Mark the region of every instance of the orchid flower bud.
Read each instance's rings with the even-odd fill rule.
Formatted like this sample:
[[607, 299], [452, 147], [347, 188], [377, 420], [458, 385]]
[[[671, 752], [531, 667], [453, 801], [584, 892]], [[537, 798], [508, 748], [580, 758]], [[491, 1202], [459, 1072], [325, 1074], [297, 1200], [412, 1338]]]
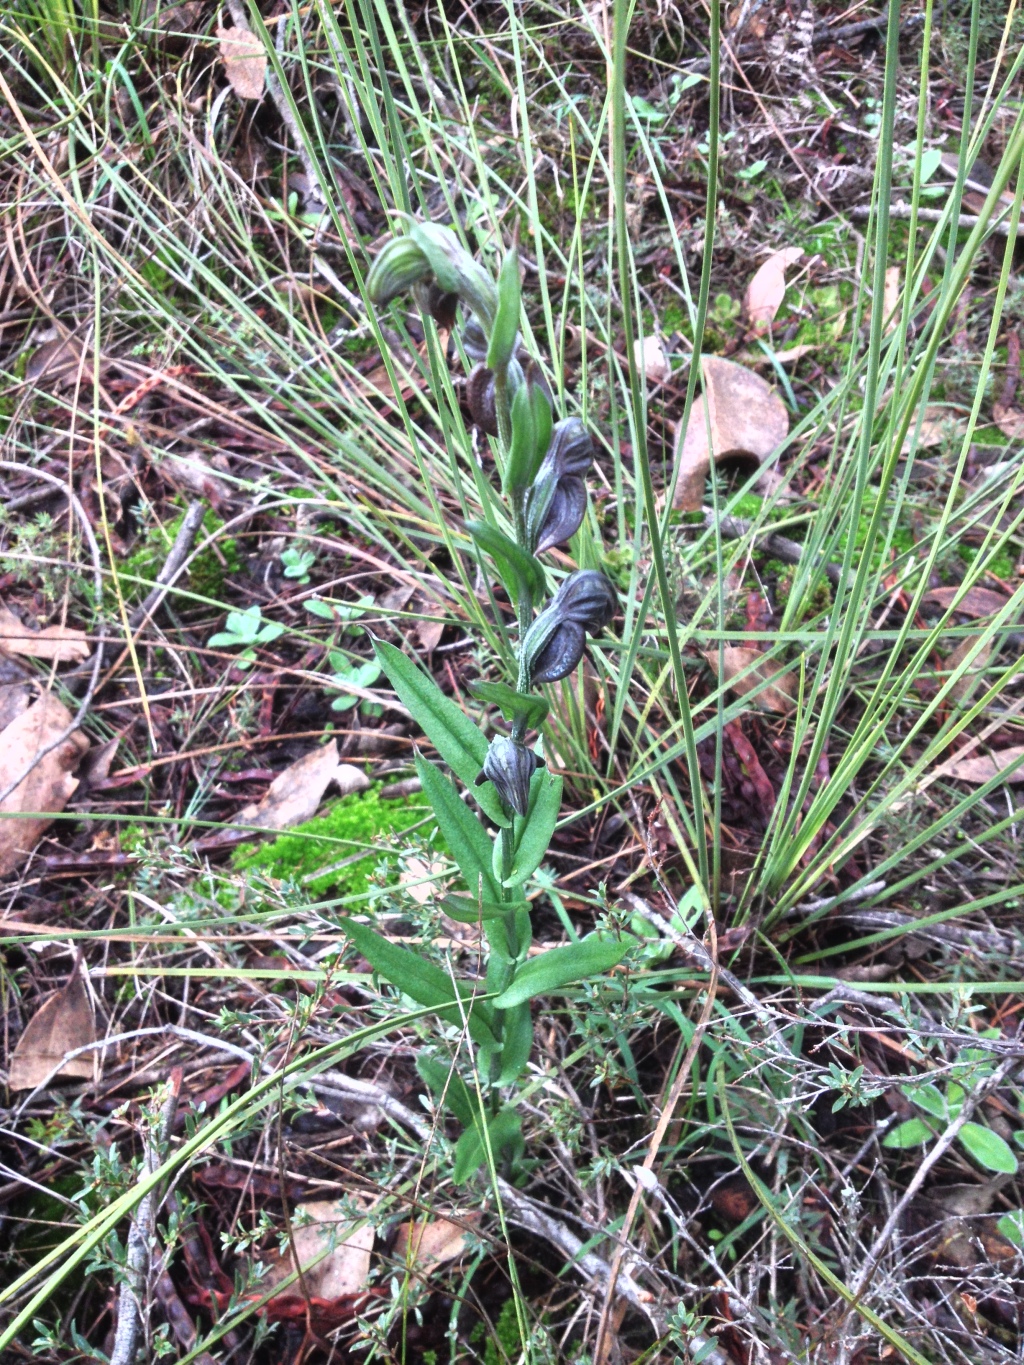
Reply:
[[494, 324], [490, 337], [486, 360], [492, 370], [504, 371], [515, 353], [519, 337], [518, 333], [521, 302], [521, 288], [518, 251], [514, 245], [506, 254], [501, 269], [498, 282], [498, 305]]
[[466, 383], [466, 396], [472, 420], [488, 434], [494, 436], [498, 435], [495, 393], [495, 373], [483, 363], [478, 363], [469, 374]]
[[533, 552], [538, 553], [565, 542], [580, 528], [586, 508], [586, 492], [582, 476], [593, 461], [593, 445], [589, 434], [578, 418], [570, 418], [557, 423], [553, 429], [551, 444], [533, 483], [527, 491], [524, 506], [527, 541]]
[[427, 256], [410, 236], [403, 236], [394, 238], [382, 248], [373, 261], [366, 281], [368, 297], [375, 304], [381, 307], [416, 284], [430, 279], [432, 272]]
[[565, 579], [551, 603], [532, 624], [522, 643], [533, 684], [556, 681], [571, 672], [582, 659], [586, 631], [595, 636], [612, 620], [617, 607], [616, 595], [609, 580], [599, 571], [581, 570]]
[[492, 781], [504, 805], [521, 817], [528, 813], [531, 781], [534, 772], [543, 762], [536, 754], [519, 741], [503, 736], [497, 736], [491, 740], [481, 773], [477, 779], [477, 786], [486, 780]]
[[423, 252], [430, 266], [430, 271], [443, 295], [455, 294], [477, 317], [486, 335], [490, 335], [498, 308], [498, 291], [489, 273], [468, 253], [452, 230], [435, 223], [416, 223], [410, 233], [410, 237]]

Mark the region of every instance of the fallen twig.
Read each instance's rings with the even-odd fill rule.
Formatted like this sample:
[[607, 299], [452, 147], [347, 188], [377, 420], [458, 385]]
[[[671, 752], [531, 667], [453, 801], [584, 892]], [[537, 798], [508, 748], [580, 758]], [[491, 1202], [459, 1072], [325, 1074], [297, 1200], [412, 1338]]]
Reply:
[[[156, 1190], [151, 1190], [141, 1198], [129, 1229], [126, 1253], [126, 1274], [119, 1291], [115, 1337], [109, 1365], [133, 1365], [136, 1355], [146, 1280], [150, 1261], [150, 1248], [155, 1238], [155, 1214], [158, 1201]], [[166, 1143], [173, 1125], [182, 1079], [181, 1069], [177, 1068], [171, 1073], [170, 1090], [162, 1111], [157, 1134], [145, 1141], [142, 1177], [150, 1176], [159, 1168], [160, 1150]]]
[[154, 585], [141, 604], [134, 609], [128, 618], [131, 631], [136, 632], [142, 628], [160, 606], [177, 577], [182, 572], [204, 518], [207, 505], [201, 501], [194, 501], [189, 505], [164, 564], [154, 581]]
[[[800, 564], [805, 557], [805, 548], [798, 543], [769, 530], [754, 532], [755, 542], [760, 549], [765, 550], [785, 563]], [[702, 511], [707, 529], [717, 529], [725, 539], [741, 539], [751, 533], [753, 523], [739, 518], [717, 515], [712, 508], [704, 507]], [[827, 560], [819, 566], [833, 584], [838, 585], [842, 582], [842, 566]]]

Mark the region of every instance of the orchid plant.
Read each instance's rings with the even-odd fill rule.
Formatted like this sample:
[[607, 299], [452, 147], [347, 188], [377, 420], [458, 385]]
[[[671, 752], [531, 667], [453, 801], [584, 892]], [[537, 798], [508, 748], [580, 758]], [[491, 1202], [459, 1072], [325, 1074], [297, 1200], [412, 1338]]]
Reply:
[[465, 1181], [485, 1162], [508, 1171], [524, 1150], [514, 1091], [528, 1064], [533, 1037], [530, 1001], [611, 969], [622, 959], [632, 940], [595, 934], [530, 958], [532, 932], [527, 887], [549, 848], [561, 805], [563, 778], [549, 771], [529, 736], [543, 725], [549, 702], [537, 689], [572, 674], [583, 658], [586, 636], [605, 629], [618, 606], [610, 580], [592, 569], [570, 573], [550, 595], [547, 570], [538, 556], [570, 539], [582, 524], [588, 500], [583, 476], [595, 456], [591, 437], [577, 417], [554, 420], [549, 389], [520, 341], [521, 281], [517, 247], [506, 252], [497, 281], [466, 251], [451, 228], [418, 222], [379, 251], [367, 279], [368, 297], [381, 308], [411, 290], [424, 316], [451, 330], [460, 307], [468, 314], [461, 329], [465, 352], [475, 364], [466, 384], [472, 419], [496, 440], [496, 461], [513, 535], [492, 519], [468, 522], [466, 529], [507, 593], [518, 622], [515, 679], [473, 683], [474, 697], [501, 712], [509, 731], [488, 736], [416, 663], [388, 642], [374, 639], [376, 658], [403, 703], [449, 770], [471, 792], [479, 811], [475, 814], [443, 769], [417, 753], [416, 768], [441, 833], [465, 883], [465, 892], [444, 896], [443, 910], [456, 921], [481, 923], [489, 951], [485, 979], [460, 980], [423, 955], [390, 942], [360, 921], [348, 918], [345, 930], [376, 973], [446, 1022], [464, 1029], [476, 1057], [472, 1087], [434, 1053], [422, 1053], [417, 1064], [425, 1083], [464, 1127], [455, 1152], [455, 1179]]

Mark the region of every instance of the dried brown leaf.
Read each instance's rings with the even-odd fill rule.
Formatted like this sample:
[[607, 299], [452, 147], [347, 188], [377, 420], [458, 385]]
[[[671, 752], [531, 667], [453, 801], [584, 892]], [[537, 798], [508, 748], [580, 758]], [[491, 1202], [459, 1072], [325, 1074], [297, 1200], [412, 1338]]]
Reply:
[[1010, 440], [1017, 440], [1024, 439], [1024, 411], [1013, 405], [998, 401], [993, 404], [993, 418], [1000, 431]]
[[460, 1225], [446, 1219], [403, 1223], [398, 1228], [392, 1253], [395, 1260], [415, 1269], [429, 1271], [443, 1264], [459, 1258], [465, 1250], [466, 1238], [466, 1222], [478, 1222], [478, 1215], [468, 1215]]
[[[352, 1220], [351, 1199], [334, 1201], [310, 1201], [297, 1206], [292, 1216], [294, 1248], [302, 1274], [303, 1286], [296, 1281], [272, 1294], [266, 1308], [273, 1314], [276, 1300], [303, 1296], [303, 1288], [313, 1298], [329, 1302], [362, 1292], [366, 1287], [375, 1235], [373, 1227], [367, 1223], [360, 1225]], [[285, 1255], [272, 1260], [259, 1286], [262, 1293], [273, 1290], [296, 1272], [296, 1261], [290, 1246]]]
[[412, 857], [407, 860], [399, 879], [400, 884], [408, 895], [419, 905], [424, 905], [433, 899], [439, 889], [437, 881], [444, 873], [445, 865], [441, 860], [429, 863], [423, 859]]
[[[994, 641], [990, 640], [978, 649], [976, 657], [965, 672], [949, 690], [949, 698], [954, 704], [962, 706], [966, 705], [975, 691], [990, 660], [994, 649]], [[962, 639], [944, 661], [939, 677], [940, 685], [954, 674], [975, 649], [981, 637], [977, 635], [968, 635]]]
[[800, 260], [804, 253], [800, 247], [789, 247], [777, 251], [762, 264], [748, 284], [744, 301], [745, 313], [750, 324], [757, 330], [763, 330], [774, 320], [784, 299], [786, 288], [785, 271]]
[[84, 1054], [60, 1065], [66, 1054], [96, 1040], [95, 1021], [91, 998], [77, 963], [67, 984], [44, 1002], [29, 1021], [16, 1046], [10, 1060], [9, 1084], [12, 1091], [31, 1090], [44, 1083], [55, 1071], [60, 1076], [92, 1079], [95, 1073], [95, 1055]]
[[962, 416], [957, 410], [945, 405], [931, 404], [926, 406], [918, 427], [918, 415], [916, 414], [902, 446], [901, 453], [906, 456], [915, 446], [915, 431], [916, 433], [916, 448], [921, 449], [933, 447], [952, 437], [962, 436], [965, 428]]
[[314, 816], [328, 787], [334, 783], [343, 796], [363, 790], [370, 785], [369, 779], [362, 770], [353, 765], [339, 763], [336, 740], [332, 739], [326, 746], [314, 749], [290, 765], [275, 777], [261, 801], [244, 807], [235, 818], [236, 823], [255, 825], [268, 830], [279, 830], [305, 822]]
[[634, 356], [636, 365], [644, 374], [647, 381], [652, 384], [660, 384], [665, 382], [671, 377], [672, 369], [668, 355], [660, 338], [656, 335], [649, 335], [642, 339], [638, 338], [634, 341]]
[[[762, 709], [783, 713], [791, 712], [795, 703], [795, 685], [792, 673], [783, 670], [777, 662], [766, 657], [757, 649], [740, 646], [725, 646], [723, 653], [723, 668], [722, 681], [738, 696], [745, 696], [763, 683], [769, 682], [753, 701]], [[719, 650], [704, 651], [705, 658], [717, 675], [719, 666]]]
[[90, 649], [85, 632], [61, 625], [51, 625], [39, 631], [29, 629], [4, 604], [0, 603], [0, 646], [9, 653], [21, 656], [38, 658], [60, 663], [69, 662], [80, 662], [89, 657]]
[[[978, 586], [971, 586], [956, 607], [957, 612], [976, 618], [988, 616], [1002, 609], [1008, 600], [1003, 594]], [[931, 590], [924, 595], [923, 603], [935, 605], [944, 609], [951, 605], [960, 591], [959, 586], [953, 585]]]
[[39, 346], [33, 353], [26, 366], [25, 376], [27, 383], [58, 388], [67, 387], [80, 381], [83, 387], [91, 387], [94, 381], [92, 367], [88, 359], [83, 357], [83, 346], [72, 337], [57, 337]]
[[218, 25], [217, 31], [221, 57], [227, 78], [236, 96], [244, 100], [257, 100], [263, 98], [267, 58], [261, 39], [246, 28], [235, 27], [228, 29]]
[[73, 773], [90, 744], [80, 730], [75, 730], [27, 771], [36, 758], [72, 723], [72, 715], [60, 701], [46, 692], [36, 702], [9, 724], [0, 736], [0, 790], [18, 780], [18, 785], [0, 804], [0, 815], [18, 815], [23, 812], [44, 813], [27, 818], [0, 819], [0, 876], [16, 870], [27, 859], [39, 838], [65, 806], [79, 784]]
[[[1024, 783], [1024, 745], [1019, 745], [985, 755], [976, 755], [960, 760], [954, 760], [943, 765], [943, 776], [975, 785], [980, 785], [1003, 773], [1007, 773], [1005, 780], [1012, 784]], [[1012, 773], [1006, 771], [1014, 767]]]
[[676, 427], [676, 456], [678, 475], [675, 498], [676, 509], [699, 510], [703, 500], [705, 482], [710, 466], [709, 448], [717, 462], [730, 461], [763, 464], [772, 456], [789, 432], [789, 417], [784, 404], [768, 383], [750, 370], [720, 357], [702, 356], [701, 361], [704, 399], [696, 398], [685, 431]]

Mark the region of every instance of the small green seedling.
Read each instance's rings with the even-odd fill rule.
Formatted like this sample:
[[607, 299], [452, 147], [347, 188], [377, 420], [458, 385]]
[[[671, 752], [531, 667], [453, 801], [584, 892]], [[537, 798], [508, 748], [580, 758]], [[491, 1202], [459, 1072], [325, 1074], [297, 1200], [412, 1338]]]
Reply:
[[281, 560], [284, 578], [297, 580], [303, 586], [310, 582], [309, 570], [315, 562], [315, 553], [311, 551], [304, 551], [290, 546], [281, 553]]
[[284, 633], [284, 625], [272, 622], [262, 622], [261, 607], [257, 603], [243, 611], [228, 612], [225, 630], [210, 637], [208, 644], [211, 648], [231, 648], [242, 646], [244, 651], [235, 662], [238, 668], [248, 668], [256, 658], [255, 646], [272, 642]]
[[345, 655], [336, 651], [330, 651], [329, 660], [334, 672], [330, 679], [330, 685], [344, 693], [332, 702], [332, 709], [336, 711], [344, 711], [354, 707], [359, 700], [358, 693], [353, 693], [353, 689], [365, 689], [373, 686], [381, 676], [382, 670], [379, 664], [372, 661], [354, 663]]
[[341, 636], [363, 634], [363, 627], [355, 623], [376, 603], [373, 595], [364, 595], [356, 603], [343, 602], [326, 599], [314, 598], [306, 600], [303, 604], [306, 611], [319, 618], [341, 626]]
[[[944, 1093], [933, 1083], [902, 1086], [901, 1091], [916, 1107], [924, 1111], [926, 1118], [913, 1117], [901, 1123], [883, 1138], [883, 1147], [905, 1149], [917, 1147], [931, 1140], [960, 1113], [965, 1095], [963, 1087], [957, 1081], [949, 1081]], [[957, 1140], [966, 1153], [987, 1171], [1014, 1175], [1018, 1169], [1018, 1160], [1007, 1142], [990, 1127], [976, 1122], [966, 1122], [958, 1132]]]
[[[484, 572], [503, 586], [516, 613], [517, 664], [513, 678], [470, 684], [475, 698], [499, 712], [507, 726], [490, 737], [420, 667], [389, 642], [374, 639], [375, 656], [407, 711], [424, 732], [448, 770], [416, 754], [417, 775], [466, 889], [444, 897], [443, 908], [451, 918], [481, 925], [488, 952], [485, 977], [462, 980], [423, 955], [390, 941], [361, 920], [345, 919], [346, 933], [377, 974], [460, 1031], [476, 1063], [469, 1083], [437, 1053], [426, 1049], [418, 1058], [419, 1073], [438, 1101], [463, 1126], [454, 1157], [453, 1179], [465, 1182], [485, 1162], [514, 1174], [525, 1151], [515, 1092], [529, 1061], [533, 1036], [530, 1001], [611, 970], [636, 941], [629, 935], [594, 934], [531, 958], [530, 882], [547, 853], [561, 806], [562, 778], [550, 772], [529, 733], [543, 724], [549, 704], [538, 688], [573, 674], [584, 656], [586, 634], [603, 631], [615, 614], [618, 599], [608, 578], [592, 569], [566, 574], [551, 595], [548, 566], [539, 556], [571, 539], [583, 523], [588, 501], [584, 477], [595, 455], [591, 435], [576, 417], [555, 420], [549, 389], [520, 342], [520, 265], [515, 246], [505, 254], [497, 280], [466, 251], [453, 231], [433, 223], [417, 223], [378, 253], [367, 279], [367, 295], [380, 307], [412, 289], [423, 315], [450, 329], [461, 305], [470, 315], [461, 325], [464, 350], [476, 364], [466, 383], [469, 407], [480, 428], [496, 439], [495, 457], [506, 513], [495, 496], [482, 519], [466, 523], [466, 545]], [[473, 794], [475, 813], [453, 778]]]

